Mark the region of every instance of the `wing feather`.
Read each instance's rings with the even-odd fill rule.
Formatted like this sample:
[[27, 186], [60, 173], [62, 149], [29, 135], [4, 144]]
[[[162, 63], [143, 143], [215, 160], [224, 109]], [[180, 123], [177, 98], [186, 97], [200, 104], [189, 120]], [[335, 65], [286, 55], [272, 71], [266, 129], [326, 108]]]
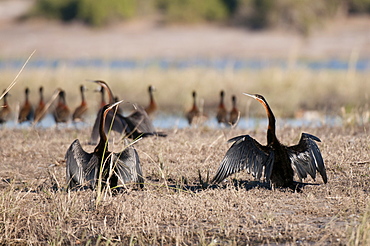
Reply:
[[131, 126], [131, 128], [135, 129], [136, 128], [139, 132], [144, 133], [154, 133], [155, 131], [154, 125], [153, 124], [145, 110], [140, 106], [136, 106], [136, 110], [133, 113], [126, 117], [128, 121]]
[[88, 166], [93, 154], [88, 153], [83, 150], [80, 143], [78, 139], [75, 139], [70, 146], [67, 151], [65, 156], [66, 162], [66, 175], [68, 187], [71, 188], [75, 187], [75, 186], [84, 184], [86, 180], [85, 174], [85, 170], [87, 166]]
[[115, 166], [115, 170], [116, 174], [122, 183], [126, 184], [132, 182], [140, 184], [141, 187], [143, 187], [144, 180], [139, 158], [137, 151], [131, 146], [127, 146], [122, 152], [113, 154], [113, 158]]
[[135, 112], [124, 118], [128, 124], [129, 128], [133, 130], [133, 132], [127, 132], [127, 134], [132, 134], [134, 139], [141, 137], [154, 136], [165, 137], [168, 135], [162, 132], [157, 132], [152, 122], [144, 108], [140, 106], [136, 106], [136, 108]]
[[301, 138], [298, 144], [293, 146], [288, 147], [288, 153], [291, 163], [297, 174], [300, 179], [305, 179], [308, 173], [314, 180], [316, 177], [316, 171], [318, 171], [322, 177], [324, 183], [327, 183], [327, 179], [326, 170], [322, 156], [318, 146], [315, 141], [320, 142], [322, 141], [320, 139], [312, 135], [306, 133], [302, 133]]
[[220, 165], [212, 182], [217, 183], [222, 181], [229, 176], [240, 171], [245, 169], [255, 177], [255, 178], [260, 179], [263, 177], [268, 180], [270, 177], [274, 159], [273, 151], [269, 150], [260, 144], [255, 140], [248, 135], [241, 135], [228, 140], [228, 142], [234, 142], [233, 144], [226, 153]]

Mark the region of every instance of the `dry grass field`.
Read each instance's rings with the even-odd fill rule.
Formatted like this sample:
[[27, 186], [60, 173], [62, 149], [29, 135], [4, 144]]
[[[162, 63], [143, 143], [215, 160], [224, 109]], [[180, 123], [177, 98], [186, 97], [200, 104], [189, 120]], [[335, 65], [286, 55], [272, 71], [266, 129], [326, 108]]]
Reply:
[[[242, 117], [265, 117], [265, 112], [257, 102], [242, 96], [242, 92], [263, 94], [269, 103], [278, 119], [293, 117], [299, 109], [317, 112], [323, 116], [332, 115], [343, 117], [343, 126], [324, 125], [316, 128], [277, 128], [277, 137], [286, 145], [298, 143], [302, 131], [312, 134], [323, 140], [319, 144], [327, 169], [328, 183], [324, 184], [319, 176], [316, 181], [309, 178], [302, 183], [302, 193], [295, 193], [288, 189], [271, 190], [265, 183], [258, 182], [245, 172], [236, 174], [217, 186], [207, 186], [207, 177], [212, 178], [229, 146], [227, 139], [242, 134], [249, 134], [263, 144], [266, 140], [265, 125], [247, 130], [204, 127], [176, 129], [164, 129], [169, 135], [165, 138], [145, 138], [134, 144], [141, 160], [146, 186], [142, 191], [132, 187], [117, 194], [105, 193], [101, 197], [96, 191], [88, 190], [66, 192], [65, 176], [66, 165], [64, 158], [67, 148], [77, 137], [86, 151], [93, 152], [94, 146], [88, 145], [91, 125], [83, 129], [65, 128], [0, 127], [0, 245], [281, 245], [370, 245], [370, 137], [369, 71], [354, 70], [357, 60], [369, 57], [368, 17], [357, 20], [344, 20], [330, 27], [320, 30], [309, 37], [302, 37], [286, 32], [252, 32], [236, 29], [200, 27], [194, 29], [185, 27], [164, 29], [141, 23], [114, 26], [106, 29], [90, 30], [80, 25], [67, 25], [45, 22], [15, 23], [5, 19], [6, 13], [0, 18], [1, 54], [3, 60], [18, 58], [22, 61], [35, 49], [35, 60], [62, 59], [56, 68], [26, 67], [10, 92], [9, 103], [14, 113], [14, 120], [24, 97], [25, 86], [31, 89], [30, 100], [35, 105], [38, 101], [37, 88], [44, 85], [45, 99], [49, 99], [58, 86], [66, 91], [68, 105], [72, 110], [80, 104], [79, 86], [84, 83], [89, 89], [86, 96], [90, 108], [89, 115], [95, 115], [99, 102], [99, 95], [93, 92], [97, 87], [85, 79], [102, 79], [108, 82], [118, 98], [144, 105], [148, 104], [147, 87], [150, 83], [156, 87], [155, 97], [162, 113], [181, 115], [191, 107], [191, 91], [196, 89], [205, 112], [212, 118], [219, 99], [220, 90], [225, 90], [227, 109], [231, 107], [230, 96], [236, 94]], [[176, 69], [162, 69], [158, 66], [136, 69], [76, 68], [65, 62], [72, 58], [133, 59], [205, 57], [230, 57], [267, 59], [278, 58], [288, 61], [286, 68], [270, 67], [259, 70], [226, 68], [221, 70], [204, 68]], [[295, 65], [301, 59], [323, 59], [337, 57], [350, 63], [349, 69], [340, 70], [314, 70]], [[5, 67], [1, 69], [0, 84], [5, 90], [18, 71]], [[122, 146], [116, 137], [110, 144], [110, 149], [121, 150]], [[131, 109], [130, 104], [123, 104]]]
[[[307, 129], [291, 128], [277, 129], [278, 136], [284, 144], [293, 144], [297, 142], [302, 131], [318, 136], [322, 141], [319, 145], [327, 168], [328, 182], [325, 186], [320, 177], [315, 181], [311, 179], [305, 180], [302, 193], [295, 193], [286, 189], [270, 190], [265, 184], [254, 181], [251, 175], [241, 172], [219, 186], [202, 187], [199, 176], [199, 171], [205, 183], [208, 172], [211, 179], [229, 146], [225, 140], [240, 134], [249, 134], [265, 144], [265, 131], [261, 129], [246, 131], [235, 129], [210, 129], [205, 127], [169, 130], [167, 138], [145, 138], [135, 145], [141, 159], [145, 180], [145, 189], [137, 190], [130, 186], [127, 191], [114, 195], [107, 193], [97, 202], [97, 192], [89, 190], [65, 192], [65, 152], [75, 138], [79, 138], [86, 151], [92, 151], [94, 147], [87, 145], [90, 129], [79, 130], [71, 129], [9, 129], [3, 128], [0, 132], [1, 176], [0, 191], [0, 244], [5, 245], [19, 244], [24, 245], [44, 244], [59, 245], [238, 245], [275, 245], [280, 244], [297, 245], [365, 245], [370, 242], [369, 203], [370, 140], [369, 135], [370, 125], [363, 126], [327, 127]], [[121, 146], [116, 139], [110, 144], [111, 149], [119, 150]]]

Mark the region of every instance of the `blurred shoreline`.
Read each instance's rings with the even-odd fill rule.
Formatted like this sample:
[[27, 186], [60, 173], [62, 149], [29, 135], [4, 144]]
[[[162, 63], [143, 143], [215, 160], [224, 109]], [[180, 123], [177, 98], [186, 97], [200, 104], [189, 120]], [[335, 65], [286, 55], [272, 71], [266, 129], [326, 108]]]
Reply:
[[342, 18], [328, 23], [305, 37], [293, 32], [282, 30], [252, 31], [240, 28], [205, 25], [185, 26], [161, 26], [149, 20], [139, 20], [122, 23], [100, 28], [89, 28], [80, 23], [62, 23], [55, 21], [37, 19], [25, 21], [16, 21], [18, 17], [25, 11], [32, 1], [18, 1], [3, 1], [0, 22], [0, 55], [2, 60], [6, 59], [26, 57], [34, 50], [36, 50], [35, 58], [52, 59], [74, 59], [79, 58], [90, 59], [94, 58], [111, 59], [144, 59], [163, 58], [180, 59], [197, 57], [211, 59], [221, 57], [229, 57], [245, 59], [281, 59], [285, 60], [308, 59], [339, 59], [343, 60], [358, 59], [368, 59], [370, 55], [370, 17], [360, 17]]

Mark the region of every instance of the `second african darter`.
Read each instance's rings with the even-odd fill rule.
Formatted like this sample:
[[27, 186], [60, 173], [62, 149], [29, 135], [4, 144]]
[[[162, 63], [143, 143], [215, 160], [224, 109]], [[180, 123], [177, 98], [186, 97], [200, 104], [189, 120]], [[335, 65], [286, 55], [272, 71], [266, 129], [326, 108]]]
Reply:
[[244, 94], [255, 99], [261, 103], [266, 110], [269, 122], [267, 133], [267, 145], [262, 145], [248, 135], [237, 136], [227, 141], [235, 143], [230, 147], [222, 161], [212, 182], [219, 183], [229, 176], [240, 171], [245, 169], [258, 179], [263, 178], [271, 183], [272, 188], [277, 187], [288, 187], [296, 190], [293, 182], [294, 170], [301, 180], [306, 178], [308, 173], [315, 180], [317, 170], [321, 174], [324, 183], [327, 183], [327, 177], [324, 162], [319, 149], [315, 141], [320, 142], [320, 139], [312, 135], [303, 132], [301, 138], [297, 145], [291, 146], [286, 146], [280, 143], [275, 134], [275, 118], [270, 107], [263, 96], [256, 94], [252, 95]]
[[[138, 106], [134, 112], [128, 116], [124, 116], [118, 113], [114, 116], [113, 112], [108, 112], [106, 119], [107, 122], [111, 122], [113, 118], [112, 130], [117, 132], [122, 133], [131, 138], [135, 139], [139, 137], [154, 136], [152, 135], [163, 137], [167, 136], [164, 133], [156, 132], [152, 122], [143, 108]], [[91, 135], [90, 142], [94, 144], [97, 140], [99, 135], [99, 121], [102, 111], [101, 108], [98, 112], [97, 117], [95, 121]], [[114, 97], [112, 92], [110, 88], [105, 81], [97, 80], [92, 82], [94, 82], [105, 88], [108, 93], [109, 103], [114, 103]], [[109, 126], [107, 123], [105, 127], [105, 132], [108, 132]]]

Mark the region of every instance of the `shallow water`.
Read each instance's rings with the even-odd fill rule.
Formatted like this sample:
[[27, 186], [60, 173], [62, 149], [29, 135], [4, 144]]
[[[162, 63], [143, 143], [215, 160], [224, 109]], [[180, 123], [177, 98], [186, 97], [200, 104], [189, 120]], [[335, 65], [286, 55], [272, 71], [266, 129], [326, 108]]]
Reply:
[[[342, 125], [342, 121], [340, 117], [326, 116], [326, 117], [315, 119], [297, 119], [293, 118], [287, 119], [277, 119], [277, 127], [292, 127], [296, 128], [303, 127], [320, 127], [325, 125], [328, 126], [338, 126]], [[155, 117], [152, 124], [158, 129], [181, 129], [190, 127], [185, 117], [181, 115], [172, 115], [160, 114]], [[240, 129], [250, 130], [253, 129], [257, 129], [260, 127], [266, 127], [268, 123], [266, 118], [241, 117], [236, 127]], [[77, 128], [79, 129], [88, 127], [92, 127], [95, 119], [96, 118], [92, 115], [86, 119], [86, 122], [82, 122], [74, 123], [70, 122], [66, 124], [59, 124], [58, 128]], [[47, 114], [43, 120], [36, 125], [37, 128], [44, 128], [57, 127], [51, 114]], [[14, 120], [5, 123], [2, 127], [21, 129], [31, 127], [32, 123], [26, 122], [19, 124]], [[216, 129], [228, 127], [229, 126], [218, 124], [216, 118], [212, 117], [207, 120], [203, 125], [212, 129]]]
[[[290, 66], [289, 62], [285, 60], [275, 59], [241, 59], [229, 57], [224, 57], [216, 59], [199, 58], [179, 59], [174, 59], [162, 58], [138, 60], [132, 59], [115, 59], [107, 60], [98, 58], [96, 59], [71, 59], [67, 60], [59, 59], [53, 59], [49, 60], [45, 59], [32, 59], [27, 65], [28, 68], [41, 69], [56, 69], [61, 67], [76, 68], [97, 68], [120, 69], [128, 70], [150, 68], [154, 67], [166, 70], [167, 69], [177, 69], [200, 68], [214, 69], [218, 70], [231, 69], [237, 70], [248, 69], [256, 70], [273, 67], [277, 67], [286, 68]], [[358, 71], [363, 71], [370, 70], [370, 59], [361, 59], [351, 63], [350, 61], [335, 59], [328, 59], [326, 60], [299, 60], [295, 62], [295, 66], [301, 68], [305, 68], [313, 70], [343, 70], [354, 69]], [[11, 60], [0, 60], [0, 69], [20, 69], [24, 64], [24, 60], [13, 59]]]

